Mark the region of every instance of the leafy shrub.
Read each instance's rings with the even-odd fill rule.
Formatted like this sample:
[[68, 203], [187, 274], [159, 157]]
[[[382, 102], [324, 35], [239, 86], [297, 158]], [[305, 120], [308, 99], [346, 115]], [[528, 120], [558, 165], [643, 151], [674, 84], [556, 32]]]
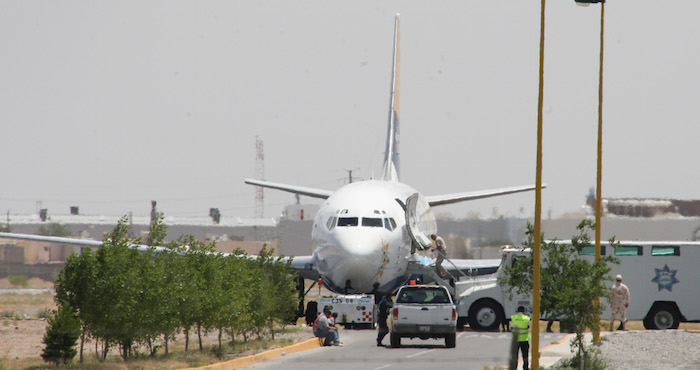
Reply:
[[10, 310], [6, 310], [1, 312], [0, 313], [0, 318], [6, 318], [18, 320], [22, 318], [21, 317], [17, 312]]
[[9, 281], [13, 286], [28, 287], [28, 278], [24, 275], [11, 275], [7, 277]]
[[[609, 368], [609, 365], [606, 360], [602, 357], [598, 348], [590, 348], [584, 352], [582, 356], [577, 353], [572, 357], [561, 361], [555, 368], [559, 370], [575, 369], [598, 370], [604, 370]], [[583, 358], [583, 364], [581, 363]]]
[[53, 310], [49, 309], [51, 308], [44, 307], [46, 308], [41, 308], [37, 313], [37, 317], [41, 319], [46, 319], [50, 318], [53, 314]]

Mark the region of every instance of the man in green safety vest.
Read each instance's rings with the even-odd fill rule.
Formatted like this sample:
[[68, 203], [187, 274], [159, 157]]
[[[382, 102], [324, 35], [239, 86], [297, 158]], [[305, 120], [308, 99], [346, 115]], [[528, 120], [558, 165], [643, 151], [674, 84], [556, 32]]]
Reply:
[[521, 352], [523, 359], [523, 370], [529, 370], [529, 341], [530, 337], [529, 333], [530, 321], [530, 317], [524, 314], [525, 309], [522, 305], [517, 308], [517, 313], [511, 316], [512, 329], [514, 338], [517, 336], [517, 346], [513, 347], [512, 359], [517, 362], [518, 350]]

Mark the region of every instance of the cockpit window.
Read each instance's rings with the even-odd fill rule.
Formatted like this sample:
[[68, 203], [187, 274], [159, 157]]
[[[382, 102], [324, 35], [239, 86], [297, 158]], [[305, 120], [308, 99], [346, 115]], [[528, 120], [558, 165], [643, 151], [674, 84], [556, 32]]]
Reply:
[[339, 227], [358, 226], [358, 218], [356, 217], [340, 217], [338, 220], [337, 226]]
[[392, 231], [393, 229], [393, 228], [388, 218], [384, 218], [384, 226], [387, 230]]
[[327, 222], [327, 227], [329, 231], [335, 228], [336, 217], [330, 217]]
[[362, 220], [362, 226], [371, 227], [383, 227], [382, 219], [381, 218], [377, 218], [363, 217]]
[[389, 218], [390, 224], [391, 222], [392, 229], [396, 229], [397, 227], [397, 225], [394, 219], [395, 218]]

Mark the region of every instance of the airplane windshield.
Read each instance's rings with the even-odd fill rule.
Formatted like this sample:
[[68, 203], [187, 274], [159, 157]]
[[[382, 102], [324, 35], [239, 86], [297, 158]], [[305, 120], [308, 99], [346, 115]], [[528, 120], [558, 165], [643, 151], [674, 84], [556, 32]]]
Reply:
[[327, 224], [326, 224], [329, 231], [333, 229], [335, 226], [336, 217], [330, 217], [327, 222]]
[[392, 225], [389, 219], [390, 218], [384, 218], [384, 226], [387, 230], [391, 231], [396, 227], [392, 226]]
[[375, 218], [363, 217], [362, 220], [362, 226], [371, 227], [383, 227], [382, 219], [380, 218]]
[[358, 226], [358, 218], [356, 217], [340, 217], [338, 220], [337, 227], [341, 227]]

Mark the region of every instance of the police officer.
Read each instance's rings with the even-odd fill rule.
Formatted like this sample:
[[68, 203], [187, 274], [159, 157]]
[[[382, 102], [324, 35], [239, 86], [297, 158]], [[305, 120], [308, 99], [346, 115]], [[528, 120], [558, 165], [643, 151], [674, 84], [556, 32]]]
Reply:
[[517, 336], [517, 346], [513, 346], [512, 358], [517, 365], [518, 349], [521, 353], [523, 358], [523, 370], [529, 370], [529, 341], [530, 337], [529, 333], [530, 321], [530, 317], [524, 314], [525, 310], [523, 306], [518, 306], [516, 314], [511, 316], [511, 320], [512, 324], [511, 327], [514, 337]]
[[611, 287], [612, 301], [612, 310], [610, 324], [610, 331], [613, 331], [613, 324], [619, 312], [621, 324], [619, 329], [625, 330], [626, 316], [626, 310], [630, 302], [630, 293], [628, 287], [622, 283], [622, 276], [618, 274], [616, 277], [616, 283]]
[[391, 309], [393, 306], [390, 294], [385, 294], [379, 303], [378, 312], [378, 327], [379, 325], [377, 340], [377, 346], [382, 346], [382, 342], [383, 338], [387, 335], [389, 331], [387, 322]]

